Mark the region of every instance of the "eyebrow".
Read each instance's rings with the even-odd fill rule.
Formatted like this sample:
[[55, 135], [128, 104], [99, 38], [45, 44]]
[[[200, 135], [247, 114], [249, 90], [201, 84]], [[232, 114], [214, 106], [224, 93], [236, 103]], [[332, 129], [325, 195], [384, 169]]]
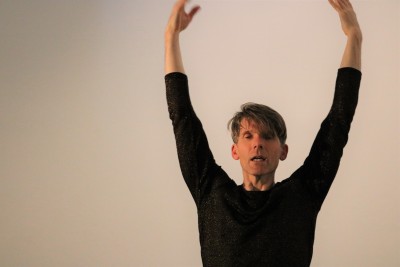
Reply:
[[[269, 129], [268, 131], [263, 130], [261, 131], [257, 130], [257, 131], [260, 135], [261, 136], [266, 139], [268, 139], [276, 137], [276, 133], [273, 130]], [[247, 134], [251, 134], [251, 135], [254, 133], [248, 130], [244, 130], [244, 131], [240, 133], [240, 136], [245, 136]]]
[[266, 139], [272, 139], [276, 137], [275, 131], [274, 133], [272, 130], [270, 130], [266, 132], [266, 131], [261, 132], [261, 136]]

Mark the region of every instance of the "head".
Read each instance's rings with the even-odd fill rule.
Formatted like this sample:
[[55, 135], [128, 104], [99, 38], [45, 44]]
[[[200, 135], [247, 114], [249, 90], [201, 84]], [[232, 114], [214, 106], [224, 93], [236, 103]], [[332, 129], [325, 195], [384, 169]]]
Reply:
[[228, 123], [228, 127], [230, 128], [233, 142], [232, 149], [232, 157], [236, 160], [240, 160], [243, 172], [244, 179], [250, 176], [269, 178], [273, 179], [280, 160], [285, 160], [289, 149], [285, 142], [287, 136], [285, 123], [281, 115], [274, 110], [264, 105], [252, 103], [247, 103], [241, 106], [241, 111], [237, 112], [234, 116]]
[[251, 103], [246, 103], [241, 106], [241, 111], [237, 112], [232, 119], [229, 120], [228, 125], [228, 129], [230, 129], [233, 142], [237, 145], [238, 138], [240, 134], [241, 124], [243, 119], [254, 122], [261, 129], [268, 129], [269, 133], [273, 137], [277, 137], [282, 144], [286, 144], [287, 135], [286, 126], [284, 121], [281, 115], [270, 107], [261, 104]]

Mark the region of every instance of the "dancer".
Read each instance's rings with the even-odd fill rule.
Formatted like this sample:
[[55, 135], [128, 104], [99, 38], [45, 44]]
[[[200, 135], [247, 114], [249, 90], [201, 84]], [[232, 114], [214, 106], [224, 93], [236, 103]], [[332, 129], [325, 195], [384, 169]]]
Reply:
[[356, 108], [361, 77], [361, 53], [362, 33], [353, 8], [349, 0], [328, 0], [339, 16], [343, 32], [348, 37], [337, 76], [334, 97], [329, 113], [322, 123], [309, 153], [303, 164], [289, 177], [281, 182], [275, 183], [275, 172], [280, 161], [285, 160], [288, 154], [287, 136], [285, 123], [279, 113], [265, 105], [252, 103], [244, 104], [229, 122], [233, 143], [231, 150], [233, 159], [238, 160], [242, 166], [243, 184], [237, 185], [215, 161], [209, 146], [201, 123], [194, 111], [189, 98], [188, 78], [184, 70], [180, 47], [180, 33], [188, 27], [201, 7], [195, 6], [189, 12], [185, 11], [186, 0], [179, 0], [174, 6], [165, 31], [165, 77], [168, 108], [176, 140], [179, 162], [183, 177], [193, 197], [197, 207], [202, 261], [204, 266], [273, 266], [282, 267], [309, 266], [312, 258], [317, 215], [337, 172], [344, 147], [347, 143], [350, 127]]

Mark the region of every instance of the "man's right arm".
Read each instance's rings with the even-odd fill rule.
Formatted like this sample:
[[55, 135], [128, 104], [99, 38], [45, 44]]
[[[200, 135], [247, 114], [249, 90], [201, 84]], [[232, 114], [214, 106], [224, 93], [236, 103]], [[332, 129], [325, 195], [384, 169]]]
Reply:
[[179, 43], [179, 35], [189, 24], [193, 17], [199, 10], [198, 6], [192, 8], [190, 12], [186, 13], [184, 9], [187, 0], [179, 0], [175, 5], [171, 14], [165, 33], [165, 77], [167, 101], [170, 118], [172, 122], [175, 136], [180, 167], [185, 181], [197, 205], [201, 203], [204, 192], [209, 192], [211, 188], [227, 181], [233, 182], [229, 180], [225, 172], [216, 164], [209, 146], [204, 130], [200, 121], [196, 115], [191, 104], [189, 95], [188, 80], [184, 70]]
[[198, 6], [193, 7], [189, 13], [185, 13], [185, 5], [187, 2], [187, 0], [179, 0], [174, 6], [169, 19], [165, 32], [165, 74], [176, 72], [185, 73], [183, 63], [180, 46], [180, 34], [190, 23], [194, 15], [199, 11], [200, 7]]

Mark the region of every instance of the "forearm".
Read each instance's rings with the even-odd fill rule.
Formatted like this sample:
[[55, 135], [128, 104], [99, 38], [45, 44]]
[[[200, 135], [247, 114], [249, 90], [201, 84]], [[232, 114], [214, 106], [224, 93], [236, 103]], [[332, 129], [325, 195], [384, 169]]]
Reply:
[[198, 12], [200, 8], [199, 6], [194, 6], [187, 14], [185, 11], [185, 5], [188, 0], [178, 0], [174, 6], [169, 21], [168, 21], [165, 33], [165, 74], [176, 72], [184, 73], [184, 70], [179, 41], [180, 33], [187, 28], [191, 21], [194, 15]]
[[185, 73], [182, 58], [179, 39], [179, 33], [168, 33], [168, 31], [165, 35], [165, 74], [171, 73], [174, 72], [178, 72]]
[[338, 13], [341, 23], [342, 29], [344, 33], [347, 37], [347, 41], [345, 49], [343, 55], [341, 63], [341, 68], [349, 67], [354, 68], [361, 71], [361, 54], [362, 36], [362, 32], [355, 12], [352, 5], [349, 0], [328, 0], [332, 6]]
[[361, 30], [357, 30], [357, 31], [347, 36], [347, 41], [345, 49], [343, 55], [340, 67], [342, 68], [347, 67], [351, 67], [361, 71], [361, 59], [362, 39], [362, 35]]

